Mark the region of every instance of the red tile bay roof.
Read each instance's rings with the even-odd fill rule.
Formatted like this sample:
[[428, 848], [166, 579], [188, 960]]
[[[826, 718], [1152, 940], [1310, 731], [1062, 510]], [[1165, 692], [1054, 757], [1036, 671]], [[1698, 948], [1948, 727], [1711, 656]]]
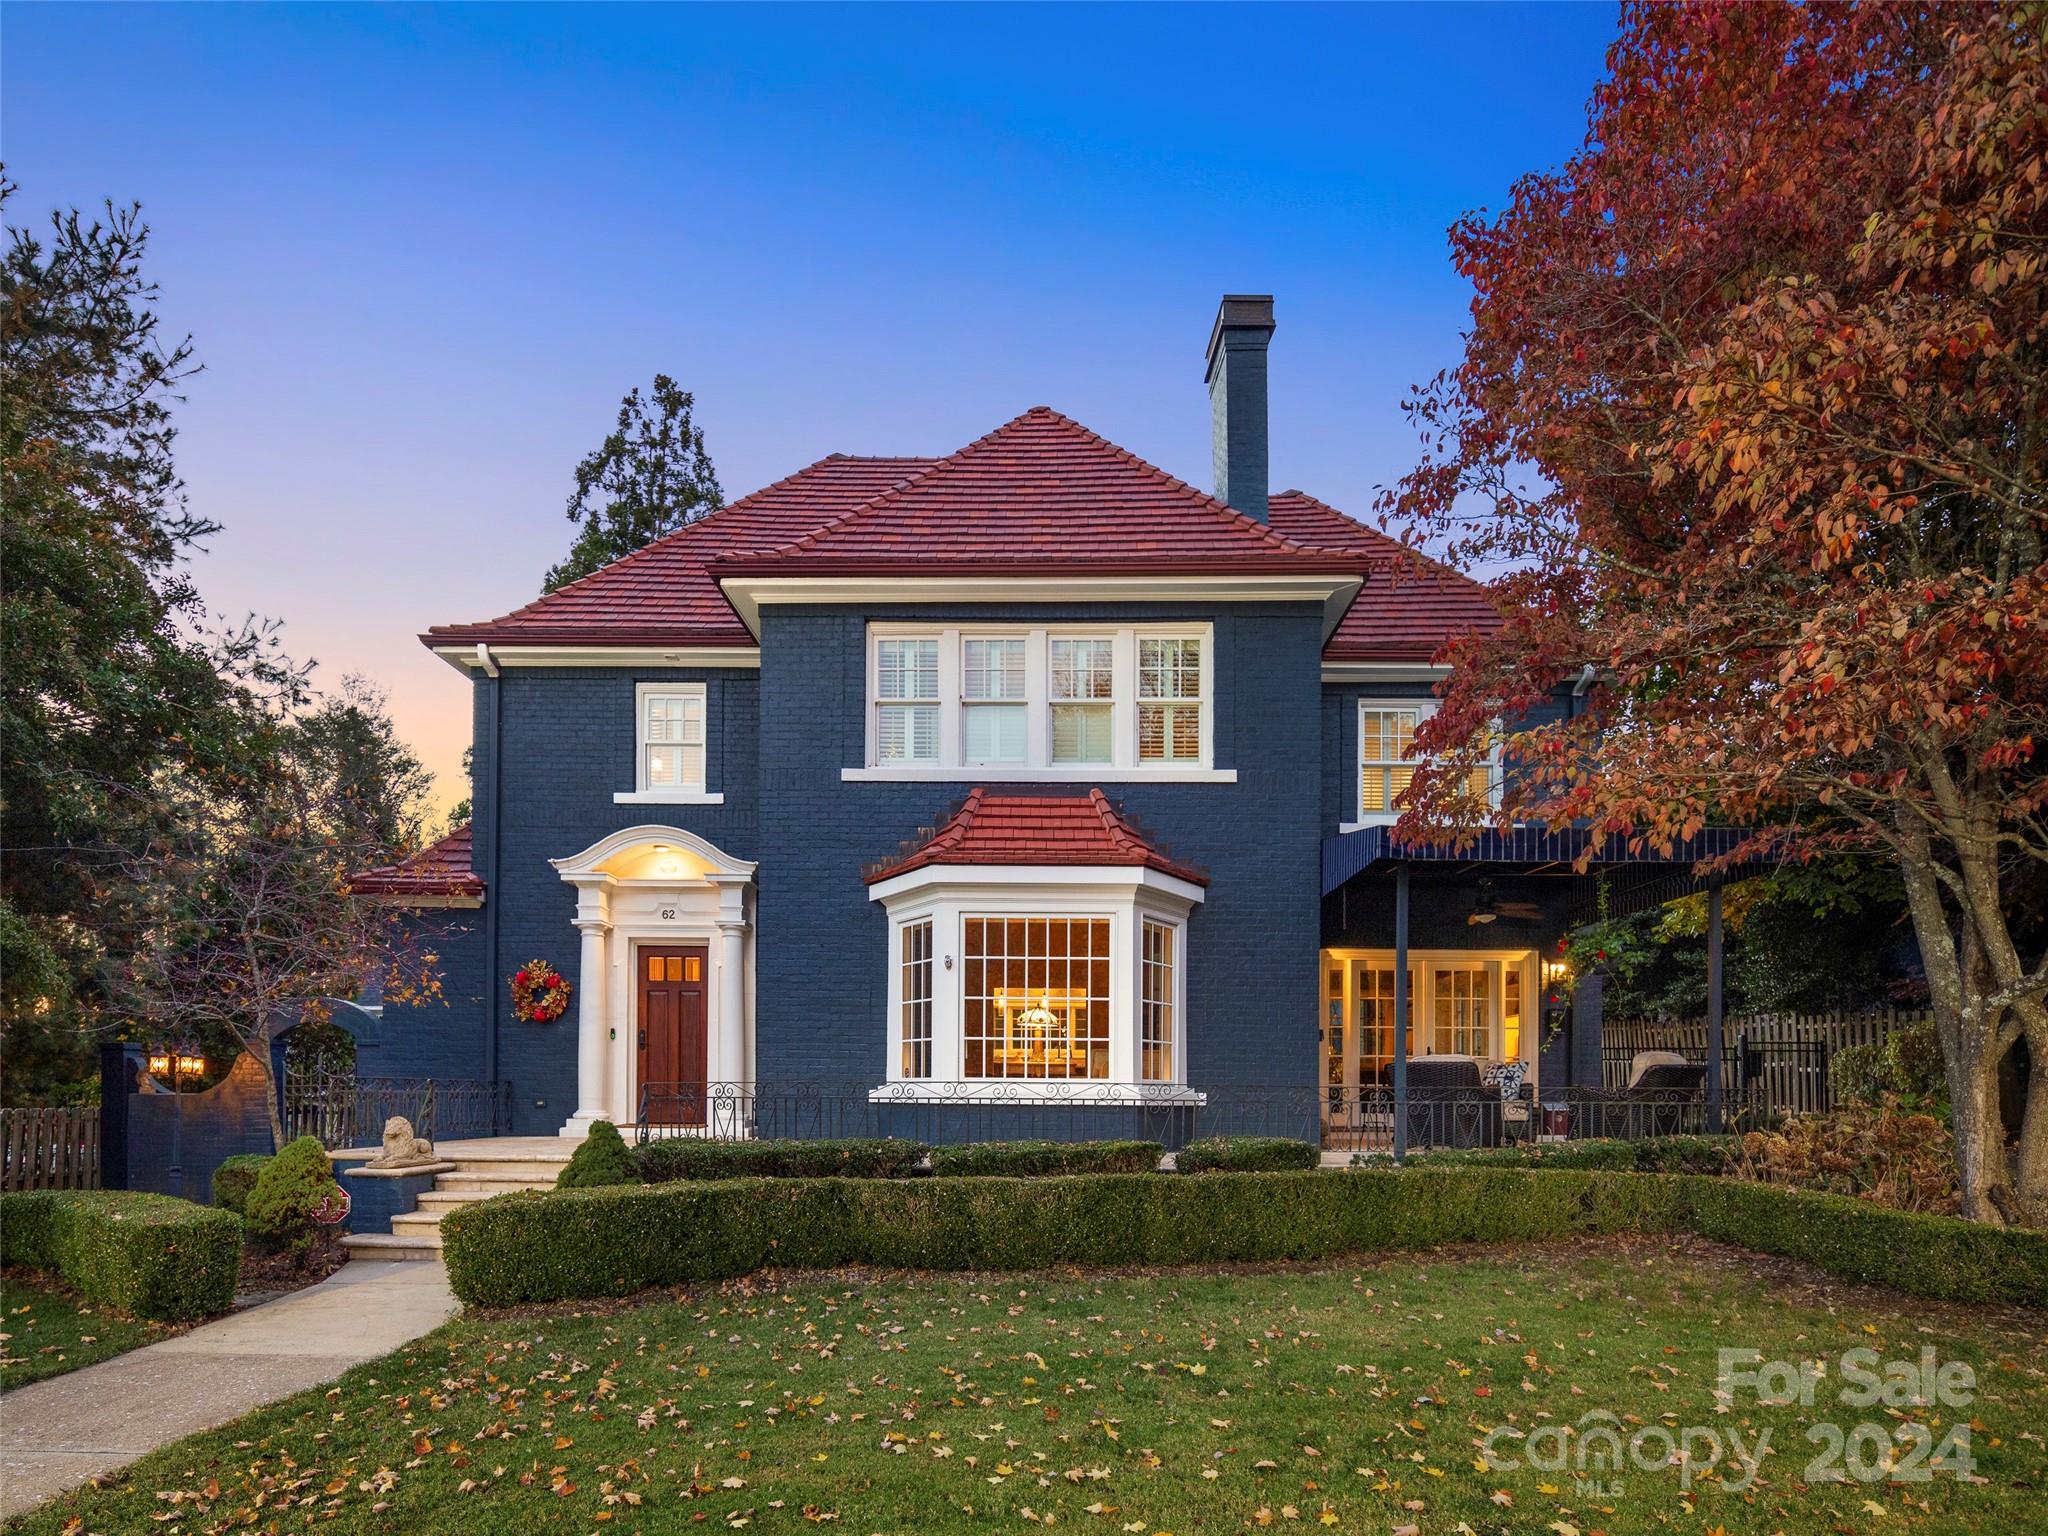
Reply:
[[350, 889], [354, 894], [402, 897], [455, 896], [482, 897], [486, 886], [472, 868], [472, 827], [467, 822], [440, 839], [396, 863], [359, 871], [350, 876]]
[[868, 885], [930, 865], [973, 865], [1126, 866], [1150, 868], [1204, 886], [1208, 878], [1194, 867], [1175, 861], [1152, 844], [1113, 807], [1098, 787], [1084, 796], [990, 795], [985, 787], [975, 787], [947, 821], [915, 848], [865, 870], [862, 877]]
[[485, 641], [496, 644], [753, 645], [755, 640], [720, 591], [708, 563], [719, 554], [787, 543], [930, 467], [932, 459], [911, 457], [863, 458], [834, 454], [698, 520], [585, 577], [495, 620], [433, 627], [421, 639], [431, 646]]
[[782, 547], [721, 556], [713, 564], [720, 576], [757, 575], [1067, 573], [1285, 573], [1362, 574], [1366, 566], [1354, 553], [1307, 548], [1116, 446], [1056, 411], [1040, 406], [1023, 414], [878, 497]]
[[1374, 559], [1374, 570], [1325, 644], [1323, 655], [1329, 660], [1429, 661], [1453, 635], [1497, 629], [1502, 620], [1485, 587], [1446, 565], [1405, 553], [1396, 541], [1299, 490], [1288, 490], [1269, 498], [1271, 526], [1298, 544], [1347, 550]]

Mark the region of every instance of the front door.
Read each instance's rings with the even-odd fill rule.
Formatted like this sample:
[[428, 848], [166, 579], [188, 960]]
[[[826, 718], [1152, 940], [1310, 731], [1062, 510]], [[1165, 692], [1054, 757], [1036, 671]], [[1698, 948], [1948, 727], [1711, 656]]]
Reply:
[[642, 947], [638, 952], [638, 1079], [651, 1123], [696, 1126], [704, 1124], [707, 1069], [706, 949], [699, 947]]

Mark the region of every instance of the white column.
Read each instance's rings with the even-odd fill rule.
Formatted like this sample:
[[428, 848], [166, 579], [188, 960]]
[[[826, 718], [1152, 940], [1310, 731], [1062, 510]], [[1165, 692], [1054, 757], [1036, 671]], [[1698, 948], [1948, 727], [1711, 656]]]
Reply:
[[585, 1136], [592, 1122], [606, 1117], [607, 1019], [606, 996], [608, 922], [592, 917], [579, 917], [576, 924], [581, 936], [581, 963], [577, 990], [578, 1012], [577, 1110], [561, 1131], [562, 1136]]
[[745, 938], [748, 928], [747, 922], [720, 920], [721, 948], [719, 963], [719, 1045], [717, 1078], [722, 1081], [741, 1082], [746, 1079], [745, 1046]]

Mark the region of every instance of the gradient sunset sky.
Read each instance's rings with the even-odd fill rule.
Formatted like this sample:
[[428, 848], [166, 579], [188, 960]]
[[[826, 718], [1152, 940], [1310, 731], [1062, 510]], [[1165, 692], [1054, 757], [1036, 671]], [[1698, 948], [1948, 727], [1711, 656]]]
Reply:
[[940, 454], [1043, 402], [1204, 488], [1210, 483], [1203, 348], [1220, 293], [1271, 290], [1278, 300], [1272, 388], [1273, 476], [1359, 514], [1415, 454], [1398, 408], [1405, 388], [1455, 360], [1469, 294], [1447, 263], [1444, 230], [1464, 210], [1500, 206], [1514, 177], [1571, 153], [1617, 17], [1613, 5], [1245, 8], [158, 7], [14, 4], [0, 40], [0, 128], [17, 224], [108, 198], [144, 204], [167, 328], [190, 333], [206, 371], [191, 382], [177, 455], [195, 510], [226, 525], [195, 572], [213, 610], [274, 616], [325, 687], [360, 672], [387, 690], [401, 731], [435, 773], [443, 807], [463, 794], [467, 684], [414, 639], [430, 623], [488, 618], [530, 599], [573, 533], [563, 514], [574, 462], [605, 435], [625, 388], [666, 370], [689, 389], [730, 499], [830, 452]]

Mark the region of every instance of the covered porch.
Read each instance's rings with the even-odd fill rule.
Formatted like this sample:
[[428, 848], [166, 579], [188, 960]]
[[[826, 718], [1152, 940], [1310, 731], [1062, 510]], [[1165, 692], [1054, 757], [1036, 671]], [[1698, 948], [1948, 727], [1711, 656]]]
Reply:
[[[1401, 1155], [1424, 1146], [1486, 1147], [1527, 1140], [1718, 1131], [1723, 1127], [1721, 874], [1702, 875], [1700, 864], [1735, 850], [1746, 835], [1740, 828], [1709, 828], [1666, 855], [1576, 831], [1488, 830], [1463, 849], [1399, 843], [1391, 826], [1373, 824], [1327, 837], [1322, 847], [1323, 947], [1320, 953], [1320, 1131], [1327, 1150]], [[1708, 895], [1709, 1049], [1703, 1062], [1644, 1063], [1626, 1087], [1608, 1088], [1601, 1074], [1601, 978], [1572, 976], [1563, 954], [1567, 934], [1587, 921], [1646, 909], [1700, 889]]]

